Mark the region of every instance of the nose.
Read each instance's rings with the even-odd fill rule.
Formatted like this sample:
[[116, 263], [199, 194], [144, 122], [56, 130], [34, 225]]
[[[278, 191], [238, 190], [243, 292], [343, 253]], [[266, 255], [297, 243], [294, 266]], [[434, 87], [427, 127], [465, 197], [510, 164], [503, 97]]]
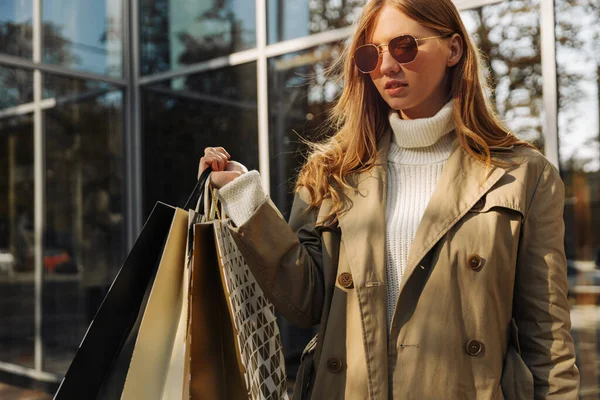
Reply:
[[400, 68], [400, 64], [392, 57], [387, 49], [384, 48], [382, 56], [380, 70], [383, 75], [388, 76], [393, 75], [399, 72]]

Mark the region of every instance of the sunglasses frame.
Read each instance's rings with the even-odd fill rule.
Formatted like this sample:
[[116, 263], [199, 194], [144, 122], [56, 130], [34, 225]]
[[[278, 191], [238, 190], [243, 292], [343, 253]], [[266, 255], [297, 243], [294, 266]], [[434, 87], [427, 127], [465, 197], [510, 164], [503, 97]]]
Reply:
[[[418, 54], [418, 50], [420, 45], [420, 41], [422, 41], [439, 38], [443, 38], [448, 37], [454, 34], [447, 34], [428, 37], [418, 38], [413, 35], [409, 34], [403, 34], [393, 38], [386, 44], [382, 44], [376, 45], [372, 43], [368, 43], [357, 47], [354, 51], [352, 58], [356, 67], [361, 73], [366, 74], [370, 73], [376, 70], [379, 63], [379, 59], [381, 59], [385, 51], [389, 51], [389, 43], [401, 37], [411, 37], [415, 41], [416, 45], [416, 51], [415, 57], [411, 61], [405, 62], [400, 62], [396, 60], [392, 55], [392, 57], [398, 64], [403, 65], [409, 64], [415, 61]], [[371, 46], [376, 48], [378, 53], [378, 60], [377, 64], [374, 69], [368, 71], [364, 71], [359, 68], [356, 62], [355, 55], [358, 50], [367, 46]], [[383, 46], [387, 47], [384, 51]]]

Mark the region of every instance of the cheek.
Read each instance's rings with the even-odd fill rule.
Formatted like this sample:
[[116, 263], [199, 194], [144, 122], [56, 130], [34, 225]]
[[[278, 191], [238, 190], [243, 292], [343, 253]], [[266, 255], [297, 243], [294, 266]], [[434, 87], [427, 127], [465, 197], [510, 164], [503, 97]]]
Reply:
[[383, 95], [384, 91], [384, 87], [383, 76], [379, 71], [379, 69], [378, 69], [369, 74], [371, 82], [376, 88], [380, 95]]
[[415, 86], [428, 87], [437, 86], [443, 78], [446, 68], [444, 62], [440, 58], [432, 54], [423, 53], [412, 63], [407, 66], [406, 75], [409, 80]]

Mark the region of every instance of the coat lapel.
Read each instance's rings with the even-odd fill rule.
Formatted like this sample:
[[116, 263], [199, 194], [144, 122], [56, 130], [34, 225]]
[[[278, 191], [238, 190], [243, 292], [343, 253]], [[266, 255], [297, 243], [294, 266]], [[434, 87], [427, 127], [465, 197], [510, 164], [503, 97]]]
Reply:
[[469, 155], [462, 147], [457, 146], [450, 156], [444, 168], [422, 218], [409, 252], [409, 256], [400, 289], [401, 295], [415, 269], [426, 255], [433, 247], [474, 205], [505, 173], [504, 169], [492, 166], [489, 167]]
[[387, 336], [387, 294], [385, 282], [385, 216], [387, 157], [391, 136], [389, 132], [378, 141], [377, 159], [374, 167], [368, 172], [352, 177], [355, 190], [345, 190], [344, 192], [351, 208], [339, 218], [343, 248], [346, 253], [347, 262], [353, 278], [357, 299], [359, 303], [363, 342], [369, 376], [369, 399], [387, 399], [387, 384], [388, 374], [387, 361], [388, 357]]
[[369, 171], [352, 177], [355, 190], [343, 190], [350, 207], [347, 212], [340, 216], [339, 223], [342, 233], [342, 238], [347, 250], [354, 282], [358, 287], [370, 286], [374, 283], [385, 283], [385, 219], [387, 163], [387, 155], [392, 134], [388, 133], [378, 142], [377, 160], [374, 167]]

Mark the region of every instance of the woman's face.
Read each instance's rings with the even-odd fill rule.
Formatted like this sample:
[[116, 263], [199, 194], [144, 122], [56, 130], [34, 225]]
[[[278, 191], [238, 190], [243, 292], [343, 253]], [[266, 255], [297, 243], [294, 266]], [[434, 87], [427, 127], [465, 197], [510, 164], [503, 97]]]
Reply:
[[439, 32], [423, 26], [395, 8], [387, 5], [381, 12], [371, 38], [371, 43], [378, 45], [384, 44], [383, 54], [380, 58], [378, 66], [370, 75], [373, 82], [382, 97], [392, 109], [401, 111], [402, 118], [409, 119], [430, 117], [436, 114], [443, 106], [447, 100], [448, 91], [445, 79], [447, 69], [458, 62], [462, 53], [462, 43], [458, 34], [448, 38], [431, 39], [420, 42], [415, 60], [407, 64], [400, 64], [388, 53], [387, 45], [391, 39], [404, 34], [409, 34], [417, 38], [438, 36]]

